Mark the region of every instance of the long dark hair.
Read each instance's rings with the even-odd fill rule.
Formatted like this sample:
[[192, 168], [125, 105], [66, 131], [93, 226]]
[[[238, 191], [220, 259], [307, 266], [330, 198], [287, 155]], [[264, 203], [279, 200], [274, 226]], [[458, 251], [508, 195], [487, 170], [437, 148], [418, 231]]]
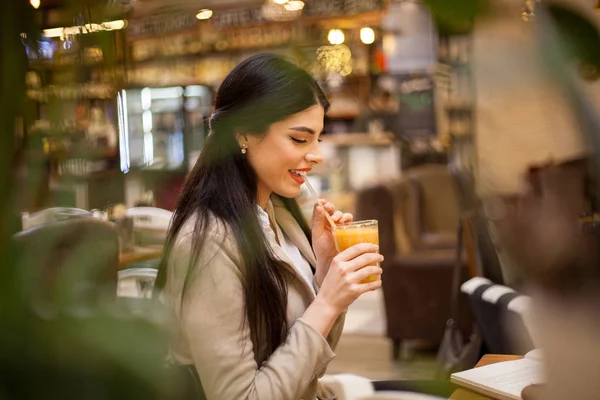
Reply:
[[[221, 84], [216, 96], [215, 109], [210, 119], [210, 131], [204, 149], [186, 181], [171, 223], [156, 285], [157, 289], [164, 287], [170, 250], [182, 226], [191, 218], [195, 218], [195, 226], [192, 238], [192, 260], [188, 268], [182, 296], [186, 293], [190, 278], [206, 237], [207, 229], [213, 218], [226, 225], [234, 236], [240, 253], [246, 311], [245, 320], [249, 327], [255, 349], [266, 340], [267, 358], [284, 341], [289, 328], [286, 321], [287, 309], [287, 286], [279, 260], [274, 257], [260, 225], [256, 211], [257, 191], [257, 177], [245, 155], [241, 154], [237, 134], [264, 135], [271, 124], [318, 104], [327, 111], [329, 103], [315, 80], [305, 71], [281, 56], [270, 54], [260, 54], [247, 59], [234, 68]], [[282, 199], [297, 220], [310, 240], [310, 231], [294, 199]]]

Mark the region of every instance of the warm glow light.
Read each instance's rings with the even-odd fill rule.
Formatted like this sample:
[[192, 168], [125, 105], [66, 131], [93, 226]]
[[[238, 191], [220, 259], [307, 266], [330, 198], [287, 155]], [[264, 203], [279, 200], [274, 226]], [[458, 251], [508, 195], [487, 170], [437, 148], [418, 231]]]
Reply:
[[117, 94], [118, 114], [119, 139], [120, 157], [120, 166], [123, 173], [129, 172], [130, 164], [129, 137], [127, 115], [127, 102], [126, 91], [124, 90]]
[[107, 30], [118, 30], [122, 29], [126, 26], [127, 22], [124, 20], [114, 20], [116, 21], [111, 21], [102, 23], [101, 25]]
[[394, 35], [389, 33], [383, 35], [382, 44], [382, 46], [384, 53], [389, 54], [395, 54], [398, 49], [397, 48], [397, 41]]
[[142, 125], [144, 133], [149, 133], [152, 131], [153, 127], [153, 118], [151, 110], [147, 110], [143, 112], [142, 117]]
[[289, 1], [287, 0], [273, 0], [274, 2], [275, 3], [281, 5], [283, 5], [287, 3]]
[[184, 89], [178, 86], [177, 87], [155, 88], [151, 89], [151, 97], [153, 100], [158, 99], [175, 99], [181, 97], [184, 93]]
[[303, 9], [305, 5], [303, 1], [299, 0], [289, 0], [284, 6], [284, 8], [288, 11], [299, 11]]
[[340, 45], [326, 46], [322, 46], [316, 51], [317, 59], [327, 72], [334, 72], [342, 76], [348, 76], [352, 71], [352, 54], [348, 46], [341, 44]]
[[206, 95], [208, 91], [208, 88], [204, 86], [196, 85], [190, 85], [192, 86], [187, 86], [184, 91], [185, 96], [188, 97], [201, 97]]
[[153, 134], [151, 133], [145, 133], [143, 137], [144, 139], [144, 161], [146, 165], [152, 165], [154, 161], [154, 143]]
[[344, 33], [341, 30], [337, 29], [331, 29], [328, 34], [328, 40], [332, 45], [336, 45], [344, 43], [345, 37]]
[[147, 87], [141, 90], [141, 105], [143, 110], [149, 110], [151, 106], [152, 98], [151, 89]]
[[116, 20], [114, 21], [109, 21], [98, 24], [94, 23], [85, 24], [82, 26], [76, 26], [66, 27], [47, 29], [43, 31], [44, 35], [47, 37], [63, 37], [69, 35], [76, 35], [82, 33], [84, 34], [102, 31], [106, 31], [119, 30], [125, 28], [128, 22], [124, 20]]
[[368, 27], [365, 27], [360, 30], [360, 37], [361, 41], [365, 44], [372, 44], [375, 40], [375, 33], [373, 29]]
[[213, 11], [210, 9], [201, 9], [196, 16], [197, 19], [201, 20], [205, 20], [211, 18], [213, 14]]
[[31, 6], [35, 9], [38, 9], [40, 6], [40, 0], [30, 0], [30, 2]]
[[47, 37], [61, 37], [65, 28], [53, 28], [51, 29], [47, 29], [43, 31], [44, 35]]

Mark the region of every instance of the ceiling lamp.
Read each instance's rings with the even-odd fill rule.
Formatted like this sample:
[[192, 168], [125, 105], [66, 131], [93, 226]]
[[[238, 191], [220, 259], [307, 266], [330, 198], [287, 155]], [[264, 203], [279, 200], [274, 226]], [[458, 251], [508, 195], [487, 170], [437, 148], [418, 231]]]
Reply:
[[373, 29], [369, 27], [365, 27], [360, 29], [360, 37], [361, 41], [365, 44], [370, 44], [374, 43], [375, 39], [375, 33]]
[[40, 6], [40, 0], [30, 0], [30, 2], [31, 6], [35, 9], [38, 9]]
[[284, 8], [288, 11], [300, 11], [304, 8], [305, 4], [303, 1], [299, 0], [291, 0], [284, 4]]
[[336, 29], [331, 29], [328, 34], [328, 41], [333, 45], [338, 45], [344, 43], [345, 39], [345, 36], [342, 30]]
[[201, 9], [196, 16], [197, 19], [200, 20], [206, 20], [212, 17], [213, 13], [214, 12], [210, 9]]
[[287, 0], [273, 0], [274, 2], [275, 3], [279, 5], [283, 5], [287, 3], [289, 1]]

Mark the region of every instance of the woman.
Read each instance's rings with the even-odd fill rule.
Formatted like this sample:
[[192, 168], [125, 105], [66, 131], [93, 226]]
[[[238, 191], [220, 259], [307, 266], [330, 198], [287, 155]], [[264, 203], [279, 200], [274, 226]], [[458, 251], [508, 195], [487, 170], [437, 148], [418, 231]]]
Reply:
[[353, 216], [336, 211], [333, 204], [324, 201], [316, 209], [310, 229], [293, 198], [299, 194], [307, 172], [322, 160], [318, 144], [329, 104], [321, 90], [309, 74], [280, 56], [264, 54], [246, 59], [226, 77], [218, 91], [205, 148], [186, 182], [171, 224], [158, 282], [175, 317], [175, 334], [171, 344], [171, 356], [177, 364], [195, 365], [206, 399], [235, 400], [243, 399], [284, 400], [328, 398], [316, 382], [334, 356], [333, 350], [341, 332], [346, 308], [360, 295], [380, 287], [380, 282], [361, 284], [361, 280], [370, 275], [381, 274], [381, 269], [372, 265], [383, 260], [376, 245], [360, 244], [337, 255], [331, 232], [323, 213], [323, 207], [337, 223], [350, 222]]

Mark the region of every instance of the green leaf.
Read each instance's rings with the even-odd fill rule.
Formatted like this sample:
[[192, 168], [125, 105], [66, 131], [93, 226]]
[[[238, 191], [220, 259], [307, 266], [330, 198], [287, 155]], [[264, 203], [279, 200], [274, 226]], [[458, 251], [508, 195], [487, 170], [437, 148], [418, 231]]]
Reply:
[[487, 9], [488, 1], [484, 0], [455, 0], [451, 1], [443, 0], [425, 0], [425, 2], [430, 8], [437, 26], [440, 34], [455, 34], [468, 32], [472, 27], [473, 23], [477, 17], [481, 16]]

